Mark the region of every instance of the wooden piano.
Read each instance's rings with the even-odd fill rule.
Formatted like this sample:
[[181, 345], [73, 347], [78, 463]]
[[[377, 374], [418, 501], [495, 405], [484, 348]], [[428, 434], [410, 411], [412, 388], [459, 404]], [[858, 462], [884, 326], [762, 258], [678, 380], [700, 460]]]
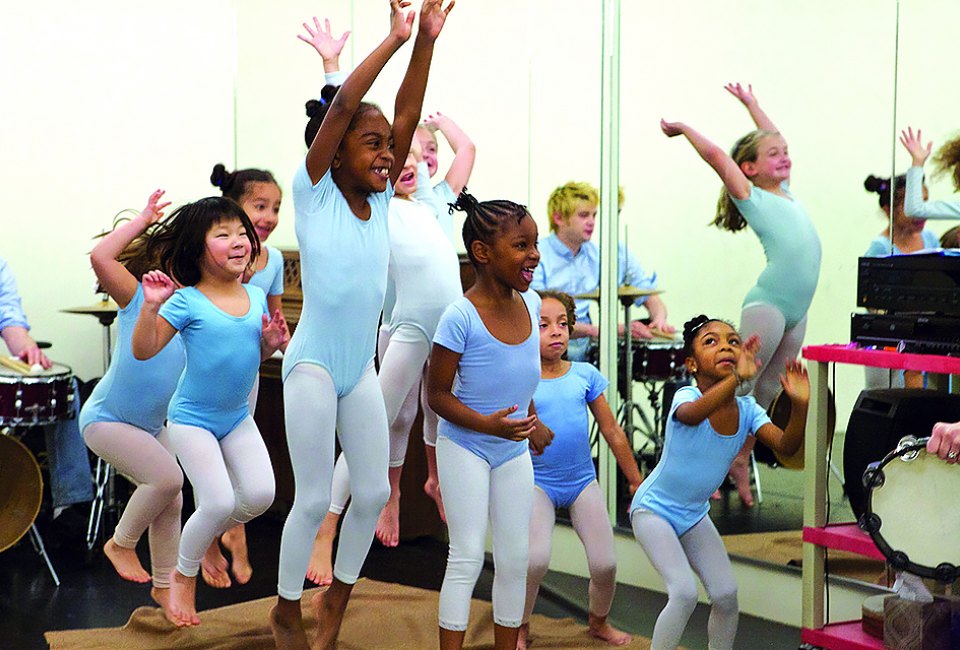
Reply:
[[[274, 507], [285, 512], [292, 506], [294, 492], [293, 474], [286, 439], [283, 411], [283, 390], [281, 378], [281, 360], [271, 358], [262, 363], [260, 371], [260, 387], [255, 419], [269, 451], [277, 485]], [[401, 482], [401, 539], [409, 539], [421, 536], [442, 534], [443, 526], [433, 502], [422, 490], [427, 475], [422, 433], [422, 414], [418, 413], [410, 434], [407, 455]], [[303, 302], [299, 254], [299, 250], [283, 249], [284, 281], [283, 312], [292, 333], [298, 324]], [[473, 266], [461, 255], [460, 273], [464, 289], [472, 284], [475, 276]]]

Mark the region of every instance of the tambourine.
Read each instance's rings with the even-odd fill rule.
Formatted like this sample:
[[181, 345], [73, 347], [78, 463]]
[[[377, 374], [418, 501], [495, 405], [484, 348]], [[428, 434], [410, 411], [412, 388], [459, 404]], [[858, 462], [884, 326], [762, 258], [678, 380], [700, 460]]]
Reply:
[[869, 464], [863, 475], [863, 484], [866, 490], [866, 510], [859, 523], [861, 528], [870, 534], [877, 547], [894, 569], [947, 583], [955, 581], [960, 575], [960, 503], [960, 468], [945, 462], [936, 455], [928, 453], [925, 448], [929, 439], [906, 436], [882, 461]]

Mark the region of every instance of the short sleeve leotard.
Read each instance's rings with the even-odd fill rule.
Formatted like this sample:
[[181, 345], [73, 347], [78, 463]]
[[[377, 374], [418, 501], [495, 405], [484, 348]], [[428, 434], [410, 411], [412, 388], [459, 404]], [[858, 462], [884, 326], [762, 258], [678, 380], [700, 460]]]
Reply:
[[264, 245], [262, 250], [267, 251], [267, 262], [264, 268], [256, 272], [250, 279], [248, 283], [262, 289], [267, 296], [273, 296], [282, 295], [284, 291], [283, 259], [281, 251], [271, 246]]
[[553, 442], [539, 455], [532, 455], [535, 485], [546, 493], [556, 507], [569, 508], [585, 487], [596, 478], [590, 447], [587, 406], [602, 394], [609, 382], [593, 365], [581, 362], [572, 362], [571, 366], [562, 377], [547, 379], [541, 379], [533, 398], [539, 420], [554, 432]]
[[132, 351], [132, 336], [144, 299], [142, 287], [138, 282], [136, 292], [126, 306], [117, 311], [117, 335], [109, 368], [84, 404], [79, 417], [80, 431], [95, 422], [124, 422], [154, 435], [160, 432], [166, 419], [168, 406], [180, 379], [186, 362], [183, 341], [178, 333], [155, 357], [142, 361], [135, 358]]
[[754, 435], [765, 424], [770, 422], [769, 417], [751, 396], [736, 397], [739, 414], [738, 431], [732, 435], [723, 435], [714, 430], [707, 417], [697, 426], [685, 425], [676, 418], [676, 411], [680, 405], [697, 400], [702, 394], [696, 387], [686, 386], [679, 389], [674, 397], [667, 425], [666, 440], [661, 460], [635, 493], [630, 509], [631, 513], [638, 509], [652, 512], [662, 517], [671, 525], [680, 537], [709, 513], [709, 497], [722, 483], [732, 462], [742, 447], [748, 435]]
[[[882, 235], [879, 235], [871, 241], [866, 252], [864, 253], [864, 257], [883, 257], [891, 254], [891, 242], [889, 238]], [[928, 249], [939, 248], [940, 244], [938, 237], [931, 230], [923, 229], [921, 233], [924, 249]], [[897, 255], [903, 254], [901, 250], [894, 245], [892, 248], [892, 254]]]
[[169, 406], [168, 419], [171, 423], [199, 427], [212, 432], [218, 439], [222, 439], [249, 415], [248, 398], [260, 365], [260, 343], [262, 331], [262, 316], [268, 313], [265, 294], [258, 286], [242, 285], [248, 294], [249, 306], [247, 314], [234, 316], [220, 309], [195, 287], [185, 287], [176, 291], [161, 307], [159, 315], [180, 332], [186, 352], [186, 367]]
[[[460, 297], [448, 307], [441, 318], [434, 339], [435, 343], [461, 355], [453, 387], [453, 394], [466, 406], [483, 415], [487, 415], [515, 404], [519, 407], [510, 417], [515, 418], [527, 417], [529, 406], [540, 379], [539, 326], [540, 297], [533, 290], [522, 294], [531, 322], [531, 334], [525, 341], [516, 345], [509, 345], [497, 339], [488, 331], [474, 305], [467, 297]], [[513, 441], [470, 430], [441, 418], [438, 428], [438, 435], [447, 438], [485, 460], [492, 469], [528, 451], [527, 441]]]
[[340, 398], [350, 392], [374, 357], [378, 324], [386, 290], [389, 258], [388, 205], [393, 193], [393, 186], [388, 182], [386, 191], [369, 195], [370, 218], [363, 221], [354, 215], [329, 171], [314, 185], [303, 162], [297, 170], [292, 185], [295, 210], [295, 228], [300, 250], [303, 306], [299, 323], [284, 355], [282, 375], [285, 379], [297, 364], [306, 362], [321, 366], [329, 373]]

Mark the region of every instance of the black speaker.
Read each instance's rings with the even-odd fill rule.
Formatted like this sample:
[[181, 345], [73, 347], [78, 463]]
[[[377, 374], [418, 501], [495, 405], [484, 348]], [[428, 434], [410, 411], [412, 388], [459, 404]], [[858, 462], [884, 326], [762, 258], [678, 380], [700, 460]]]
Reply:
[[941, 421], [948, 422], [960, 421], [960, 395], [943, 393], [922, 389], [872, 389], [861, 391], [851, 414], [845, 437], [843, 463], [845, 483], [844, 488], [855, 516], [859, 519], [866, 507], [866, 495], [861, 478], [868, 464], [880, 460], [897, 446], [900, 439], [910, 434], [918, 438], [930, 435], [934, 424]]

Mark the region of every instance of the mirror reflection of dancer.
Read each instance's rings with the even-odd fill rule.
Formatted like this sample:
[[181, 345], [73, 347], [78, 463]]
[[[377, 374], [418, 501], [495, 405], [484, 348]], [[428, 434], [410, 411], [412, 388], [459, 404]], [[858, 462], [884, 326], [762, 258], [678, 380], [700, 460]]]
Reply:
[[590, 434], [587, 413], [589, 409], [628, 482], [631, 496], [639, 488], [642, 478], [627, 437], [618, 424], [603, 394], [609, 382], [593, 365], [582, 362], [572, 362], [565, 359], [569, 338], [575, 323], [575, 303], [568, 294], [541, 291], [540, 330], [541, 379], [533, 398], [538, 416], [555, 434], [552, 442], [541, 455], [532, 456], [535, 482], [530, 530], [530, 544], [526, 602], [517, 650], [527, 650], [530, 627], [529, 622], [541, 582], [549, 567], [552, 537], [557, 508], [568, 508], [573, 526], [584, 546], [590, 575], [589, 591], [589, 634], [616, 646], [629, 644], [632, 636], [615, 628], [607, 621], [616, 588], [616, 560], [613, 535], [605, 499], [597, 481], [590, 448]]
[[[788, 363], [798, 357], [807, 324], [807, 313], [818, 282], [821, 258], [820, 240], [809, 215], [789, 189], [791, 162], [786, 142], [772, 121], [760, 107], [750, 85], [745, 90], [739, 83], [726, 86], [727, 91], [741, 100], [758, 128], [737, 141], [729, 155], [687, 124], [661, 121], [661, 128], [668, 137], [683, 135], [718, 175], [724, 184], [713, 225], [736, 233], [749, 226], [760, 239], [767, 262], [756, 283], [743, 300], [740, 328], [747, 336], [758, 335], [762, 344], [758, 358], [762, 364], [751, 391], [761, 408], [768, 409], [779, 389], [778, 377]], [[754, 503], [750, 487], [749, 460], [756, 439], [750, 437], [729, 469], [744, 505], [750, 506]]]
[[[108, 370], [96, 386], [80, 412], [80, 427], [88, 447], [136, 485], [110, 538], [104, 545], [104, 554], [122, 578], [141, 583], [152, 581], [151, 597], [162, 608], [167, 619], [179, 627], [185, 623], [170, 611], [170, 575], [176, 564], [180, 537], [183, 475], [177, 462], [165, 421], [170, 400], [177, 386], [185, 364], [184, 345], [179, 335], [158, 355], [146, 362], [134, 358], [132, 348], [133, 330], [144, 300], [141, 278], [149, 270], [158, 266], [158, 260], [148, 254], [149, 233], [163, 216], [163, 211], [170, 203], [160, 203], [164, 191], [155, 190], [142, 212], [104, 236], [91, 253], [90, 258], [100, 286], [118, 305], [116, 342]], [[151, 573], [146, 573], [136, 553], [136, 546], [146, 529], [149, 533]]]
[[699, 315], [684, 325], [685, 365], [697, 384], [680, 388], [675, 395], [668, 418], [665, 446], [661, 460], [635, 493], [630, 509], [633, 532], [654, 567], [664, 578], [668, 599], [655, 624], [651, 645], [654, 650], [675, 650], [698, 599], [695, 573], [707, 591], [712, 606], [708, 626], [708, 646], [713, 650], [733, 650], [739, 615], [737, 588], [725, 547], [709, 516], [709, 498], [726, 476], [728, 466], [748, 438], [757, 438], [786, 457], [796, 452], [803, 440], [810, 390], [807, 373], [796, 359], [785, 364], [785, 373], [777, 378], [793, 406], [785, 431], [770, 422], [769, 417], [752, 396], [736, 397], [737, 388], [758, 374], [757, 352], [760, 342], [757, 334], [743, 341], [735, 329], [727, 322]]
[[386, 290], [390, 250], [387, 217], [388, 204], [402, 170], [419, 119], [435, 42], [454, 3], [442, 7], [440, 0], [424, 0], [420, 10], [419, 27], [407, 71], [396, 97], [393, 127], [377, 106], [361, 101], [385, 65], [411, 35], [415, 12], [403, 10], [409, 3], [392, 0], [390, 34], [351, 73], [335, 96], [311, 118], [304, 137], [310, 148], [292, 181], [304, 297], [302, 317], [284, 357], [283, 370], [286, 429], [296, 488], [294, 503], [285, 523], [281, 541], [277, 605], [271, 610], [270, 620], [277, 649], [307, 649], [300, 602], [314, 539], [330, 504], [336, 432], [351, 469], [352, 505], [344, 518], [332, 585], [312, 602], [318, 611], [318, 632], [315, 648], [334, 649], [349, 597], [370, 547], [379, 515], [388, 497], [388, 427], [382, 393], [373, 365], [377, 326]]
[[[901, 132], [900, 141], [912, 157], [912, 165], [907, 171], [905, 211], [909, 217], [921, 219], [960, 219], [960, 201], [927, 200], [927, 195], [925, 191], [923, 166], [931, 154], [933, 146], [932, 141], [924, 145], [922, 141], [922, 134], [919, 128], [915, 134], [911, 127]], [[960, 137], [956, 137], [942, 145], [934, 158], [935, 175], [950, 174], [955, 188], [960, 193]]]

